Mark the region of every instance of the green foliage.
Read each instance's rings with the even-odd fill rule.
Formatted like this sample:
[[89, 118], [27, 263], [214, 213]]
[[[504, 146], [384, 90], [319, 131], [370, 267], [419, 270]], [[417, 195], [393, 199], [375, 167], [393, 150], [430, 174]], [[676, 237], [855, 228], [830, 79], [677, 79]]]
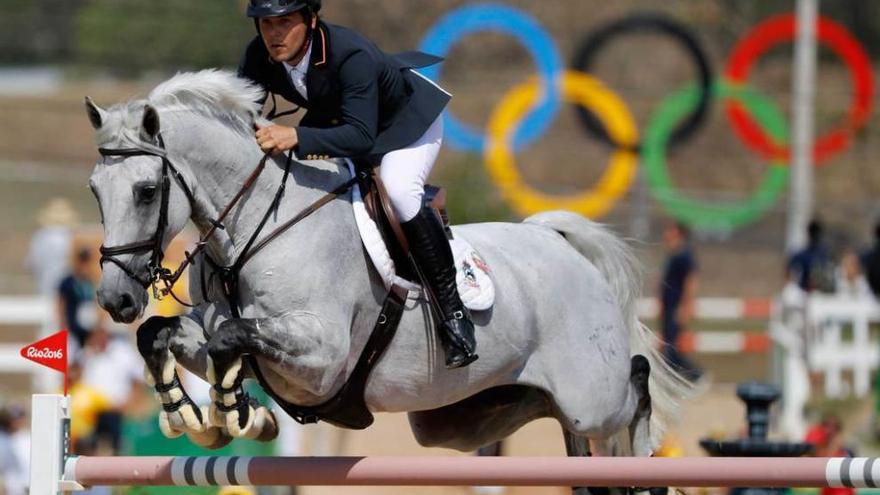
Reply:
[[431, 181], [447, 189], [447, 207], [451, 222], [455, 224], [459, 224], [492, 221], [508, 221], [517, 217], [499, 195], [495, 187], [487, 175], [479, 156], [466, 154], [458, 155], [447, 154], [445, 159], [441, 159], [436, 167], [437, 173], [436, 178]]
[[182, 2], [178, 0], [92, 0], [78, 11], [75, 18], [75, 57], [77, 62], [108, 68], [122, 75], [131, 76], [154, 71], [236, 66], [249, 38], [254, 35], [253, 22], [244, 16], [240, 3], [236, 0], [203, 0]]
[[0, 64], [29, 65], [51, 62], [63, 62], [70, 52], [69, 40], [72, 14], [82, 2], [82, 0], [3, 0], [0, 4]]

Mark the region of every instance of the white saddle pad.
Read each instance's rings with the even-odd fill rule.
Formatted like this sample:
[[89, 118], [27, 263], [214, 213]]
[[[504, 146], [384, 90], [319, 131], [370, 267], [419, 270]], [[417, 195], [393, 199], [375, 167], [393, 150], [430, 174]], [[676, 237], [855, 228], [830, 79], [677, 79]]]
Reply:
[[[457, 237], [449, 242], [454, 258], [457, 272], [456, 279], [458, 290], [464, 304], [469, 310], [479, 311], [491, 308], [494, 302], [495, 294], [494, 285], [490, 276], [490, 268], [473, 247], [463, 238]], [[355, 185], [352, 189], [352, 204], [357, 226], [363, 243], [373, 263], [387, 288], [397, 285], [410, 291], [410, 296], [421, 294], [421, 286], [397, 276], [394, 262], [376, 224], [369, 215], [364, 204], [359, 186]], [[347, 160], [348, 166], [354, 175], [353, 165]]]

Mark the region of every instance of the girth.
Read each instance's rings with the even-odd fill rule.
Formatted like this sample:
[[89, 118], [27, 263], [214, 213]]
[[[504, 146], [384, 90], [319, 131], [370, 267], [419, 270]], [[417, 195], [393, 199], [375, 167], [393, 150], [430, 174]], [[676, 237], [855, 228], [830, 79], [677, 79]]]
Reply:
[[394, 287], [388, 293], [371, 334], [353, 370], [340, 390], [328, 401], [316, 406], [302, 406], [291, 403], [278, 396], [269, 386], [253, 355], [247, 355], [246, 359], [261, 386], [274, 401], [289, 415], [301, 424], [309, 424], [324, 421], [339, 427], [358, 430], [365, 429], [373, 423], [374, 419], [366, 404], [365, 397], [366, 386], [370, 373], [393, 339], [405, 308], [406, 291], [398, 287]]

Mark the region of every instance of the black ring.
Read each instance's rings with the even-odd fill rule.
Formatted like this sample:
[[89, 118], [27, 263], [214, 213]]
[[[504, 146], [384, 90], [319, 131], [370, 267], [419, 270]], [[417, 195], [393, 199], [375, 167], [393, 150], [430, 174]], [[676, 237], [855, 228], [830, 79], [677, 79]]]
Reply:
[[[650, 31], [666, 34], [683, 46], [692, 59], [698, 71], [701, 92], [699, 101], [693, 112], [681, 122], [672, 134], [669, 141], [670, 147], [681, 144], [699, 128], [704, 121], [711, 103], [711, 89], [714, 77], [710, 63], [704, 51], [694, 35], [683, 25], [663, 14], [635, 14], [601, 26], [589, 34], [580, 42], [572, 63], [572, 69], [588, 73], [596, 55], [613, 37], [635, 31]], [[579, 119], [588, 132], [607, 144], [620, 148], [632, 148], [615, 143], [602, 123], [593, 113], [580, 106], [576, 107]]]

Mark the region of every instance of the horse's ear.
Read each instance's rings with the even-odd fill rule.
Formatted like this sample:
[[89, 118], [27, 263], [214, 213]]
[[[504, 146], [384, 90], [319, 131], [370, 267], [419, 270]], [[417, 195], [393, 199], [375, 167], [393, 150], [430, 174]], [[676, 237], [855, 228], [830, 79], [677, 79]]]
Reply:
[[106, 115], [106, 111], [102, 109], [94, 103], [90, 97], [86, 96], [84, 101], [89, 120], [95, 130], [99, 129], [104, 123]]
[[160, 124], [159, 115], [155, 108], [151, 105], [147, 104], [144, 108], [144, 111], [141, 131], [143, 139], [148, 142], [153, 142], [160, 131]]

